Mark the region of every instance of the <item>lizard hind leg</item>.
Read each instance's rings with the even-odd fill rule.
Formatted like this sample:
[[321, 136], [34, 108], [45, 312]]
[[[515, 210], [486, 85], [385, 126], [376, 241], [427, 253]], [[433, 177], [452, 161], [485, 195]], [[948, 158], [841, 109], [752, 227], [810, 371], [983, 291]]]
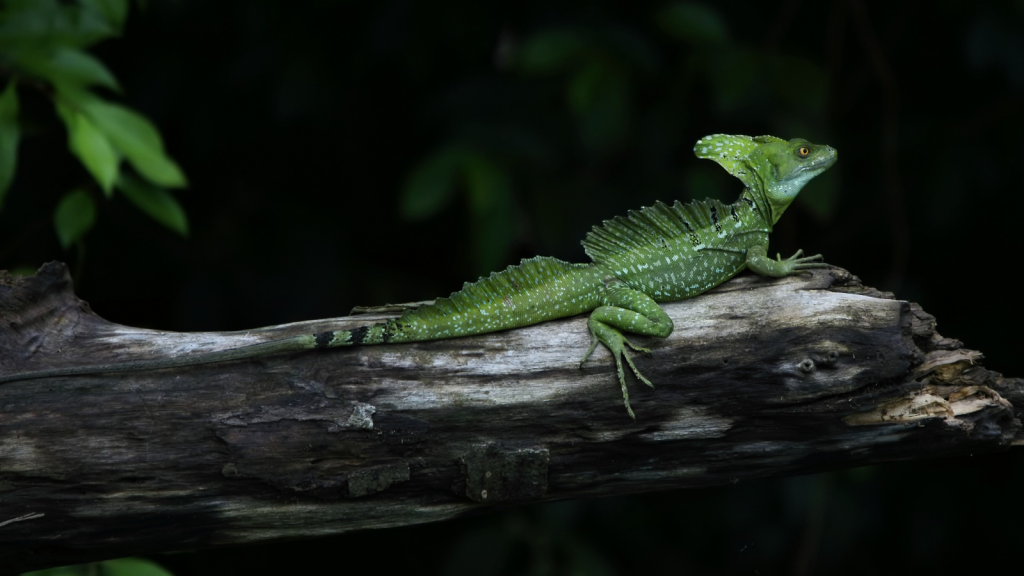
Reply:
[[588, 321], [588, 326], [593, 338], [591, 345], [581, 362], [581, 366], [593, 352], [599, 341], [608, 348], [616, 362], [617, 373], [623, 396], [625, 406], [631, 418], [636, 419], [630, 405], [628, 391], [625, 380], [624, 360], [639, 380], [653, 388], [653, 384], [642, 375], [634, 363], [628, 348], [638, 352], [649, 353], [648, 349], [637, 346], [628, 340], [620, 330], [644, 335], [666, 337], [673, 331], [672, 321], [652, 298], [641, 292], [622, 287], [611, 289], [605, 296], [603, 304], [592, 313]]
[[630, 405], [628, 389], [625, 380], [625, 373], [623, 365], [623, 357], [638, 379], [653, 388], [653, 384], [640, 373], [633, 362], [627, 347], [644, 352], [648, 350], [635, 346], [626, 339], [621, 332], [597, 319], [593, 314], [587, 322], [593, 337], [593, 343], [580, 364], [581, 366], [590, 356], [599, 342], [607, 347], [615, 360], [618, 379], [620, 383], [624, 404], [630, 417], [635, 420], [635, 415]]

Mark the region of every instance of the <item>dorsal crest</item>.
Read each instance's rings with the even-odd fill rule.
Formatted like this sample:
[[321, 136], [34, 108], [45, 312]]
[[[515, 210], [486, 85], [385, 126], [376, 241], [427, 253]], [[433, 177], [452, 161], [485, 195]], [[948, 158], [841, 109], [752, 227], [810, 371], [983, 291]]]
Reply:
[[536, 257], [522, 260], [520, 264], [511, 266], [500, 272], [496, 272], [473, 283], [468, 282], [464, 284], [462, 289], [445, 298], [437, 298], [434, 304], [405, 312], [402, 317], [402, 321], [425, 320], [435, 320], [451, 314], [458, 314], [483, 307], [489, 304], [529, 292], [545, 285], [553, 279], [565, 277], [575, 270], [585, 268], [585, 264], [567, 263], [551, 257]]
[[729, 207], [715, 200], [710, 199], [686, 204], [677, 201], [671, 206], [659, 201], [652, 206], [630, 211], [627, 216], [618, 216], [595, 227], [582, 242], [588, 256], [595, 262], [616, 265], [653, 250], [660, 251], [680, 242], [694, 250], [705, 243], [708, 231], [713, 230], [722, 214], [729, 214]]

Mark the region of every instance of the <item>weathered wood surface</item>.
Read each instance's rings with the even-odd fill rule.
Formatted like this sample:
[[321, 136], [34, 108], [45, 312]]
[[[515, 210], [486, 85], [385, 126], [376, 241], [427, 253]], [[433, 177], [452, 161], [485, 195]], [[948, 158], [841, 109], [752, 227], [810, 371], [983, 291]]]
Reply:
[[[1002, 377], [978, 365], [981, 355], [935, 333], [934, 319], [914, 305], [865, 287], [845, 270], [833, 269], [777, 281], [745, 274], [704, 296], [664, 306], [677, 327], [669, 339], [636, 339], [651, 346], [653, 355], [636, 357], [638, 366], [658, 387], [650, 391], [629, 378], [636, 422], [626, 416], [609, 354], [601, 348], [581, 370], [576, 363], [589, 344], [584, 316], [493, 335], [427, 343], [331, 350], [169, 370], [18, 381], [0, 385], [0, 570], [11, 572], [133, 554], [312, 536], [438, 520], [497, 504], [719, 484], [879, 462], [1001, 450], [1024, 440], [1017, 414], [1024, 405], [1024, 381]], [[49, 263], [34, 278], [14, 279], [0, 271], [0, 374], [218, 349], [328, 328], [356, 326], [372, 318], [358, 317], [298, 323], [247, 332], [181, 334], [109, 324], [73, 295], [65, 267]]]

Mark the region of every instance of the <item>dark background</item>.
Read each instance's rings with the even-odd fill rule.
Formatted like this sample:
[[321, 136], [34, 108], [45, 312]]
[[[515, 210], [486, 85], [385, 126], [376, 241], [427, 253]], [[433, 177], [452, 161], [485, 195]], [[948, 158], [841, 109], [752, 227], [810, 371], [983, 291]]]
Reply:
[[[585, 262], [579, 241], [593, 224], [660, 199], [735, 198], [740, 185], [716, 166], [692, 156], [694, 141], [711, 133], [768, 134], [830, 144], [841, 152], [837, 166], [808, 186], [776, 227], [772, 249], [788, 254], [801, 247], [938, 316], [940, 332], [986, 354], [986, 367], [1024, 377], [1017, 327], [1024, 318], [1017, 299], [1024, 119], [1024, 3], [803, 1], [690, 3], [417, 1], [329, 2], [154, 0], [131, 13], [125, 35], [93, 50], [125, 85], [124, 102], [153, 118], [192, 184], [177, 195], [189, 215], [191, 234], [185, 239], [151, 221], [121, 197], [101, 201], [98, 222], [80, 249], [62, 251], [52, 228], [52, 209], [61, 195], [91, 179], [66, 151], [66, 136], [48, 101], [25, 92], [19, 171], [0, 217], [0, 268], [26, 269], [57, 258], [72, 265], [78, 293], [102, 316], [124, 324], [174, 330], [231, 330], [346, 314], [351, 307], [442, 296], [481, 274], [538, 254]], [[422, 574], [556, 574], [711, 573], [878, 574], [993, 569], [1020, 556], [1024, 456], [1014, 453], [899, 464], [733, 486], [515, 508], [464, 520], [287, 544], [170, 555], [156, 558], [178, 574], [278, 574], [334, 567], [346, 571], [388, 568]]]

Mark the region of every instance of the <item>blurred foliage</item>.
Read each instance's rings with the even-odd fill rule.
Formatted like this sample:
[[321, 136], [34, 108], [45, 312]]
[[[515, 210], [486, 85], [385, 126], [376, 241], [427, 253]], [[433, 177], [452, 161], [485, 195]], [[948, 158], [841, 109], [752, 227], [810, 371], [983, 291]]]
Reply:
[[[410, 301], [444, 295], [474, 277], [537, 254], [583, 261], [579, 242], [592, 225], [660, 199], [735, 198], [740, 185], [715, 165], [692, 158], [693, 142], [710, 133], [770, 134], [830, 144], [839, 149], [839, 163], [807, 187], [774, 229], [771, 252], [812, 251], [938, 316], [941, 332], [985, 353], [987, 366], [1016, 377], [1024, 374], [1014, 329], [1023, 319], [1016, 282], [1001, 276], [1019, 245], [1017, 216], [1023, 209], [1016, 170], [1024, 145], [1024, 1], [870, 3], [861, 0], [581, 3], [390, 0], [372, 3], [309, 2], [300, 9], [279, 0], [154, 1], [116, 26], [117, 42], [70, 43], [30, 71], [8, 55], [11, 38], [0, 33], [0, 183], [11, 186], [0, 215], [0, 267], [23, 271], [62, 254], [64, 240], [53, 234], [53, 210], [86, 194], [98, 205], [103, 190], [118, 191], [92, 218], [68, 219], [66, 232], [89, 229], [90, 268], [76, 278], [76, 292], [104, 317], [120, 323], [176, 330], [228, 330], [345, 314], [352, 305]], [[964, 496], [1011, 493], [1021, 482], [1024, 458], [1010, 454], [918, 463], [722, 487], [520, 508], [456, 522], [285, 544], [160, 557], [180, 574], [311, 572], [344, 554], [347, 568], [379, 569], [380, 557], [406, 571], [431, 574], [490, 573], [933, 573], [993, 569], [1021, 537], [1017, 502]], [[100, 29], [94, 7], [122, 2], [40, 2], [3, 2], [3, 31], [14, 8], [65, 14], [42, 38], [60, 38], [64, 31]], [[83, 96], [85, 108], [54, 111], [54, 69], [107, 106], [115, 96], [162, 127], [162, 138], [130, 112], [114, 113]], [[197, 193], [181, 197], [182, 209], [167, 192], [181, 171], [162, 161], [164, 136]], [[136, 204], [162, 222], [137, 218]], [[109, 123], [125, 122], [125, 132], [108, 133]], [[69, 148], [83, 167], [63, 161]]]
[[[684, 143], [680, 140], [688, 117], [687, 105], [696, 84], [709, 92], [719, 114], [751, 117], [783, 134], [826, 134], [831, 131], [825, 116], [828, 87], [827, 76], [820, 64], [800, 54], [768, 53], [733, 40], [723, 16], [713, 8], [693, 2], [673, 2], [653, 12], [654, 37], [612, 20], [569, 26], [545, 26], [520, 38], [507, 31], [498, 41], [494, 56], [501, 75], [485, 79], [469, 79], [441, 102], [448, 139], [411, 173], [401, 196], [402, 214], [411, 219], [433, 217], [455, 196], [455, 191], [464, 189], [476, 270], [482, 274], [506, 264], [526, 233], [520, 214], [523, 206], [543, 201], [535, 197], [558, 189], [580, 205], [588, 201], [582, 192], [600, 183], [579, 181], [580, 173], [559, 169], [560, 162], [575, 161], [592, 170], [608, 163], [631, 166], [624, 179], [647, 178], [638, 185], [666, 196], [681, 181], [689, 184], [695, 198], [707, 193], [732, 200], [704, 175], [716, 168], [688, 162], [682, 179], [673, 176], [677, 162], [669, 159]], [[831, 216], [838, 197], [838, 179], [828, 179], [814, 187], [813, 200], [806, 205], [824, 222]], [[553, 116], [550, 103], [561, 100], [564, 112]]]
[[139, 558], [124, 558], [112, 560], [42, 570], [25, 573], [21, 576], [173, 576], [170, 572], [150, 561]]
[[54, 225], [62, 246], [66, 248], [79, 241], [94, 225], [96, 210], [94, 202], [91, 196], [83, 190], [79, 189], [71, 192], [62, 198], [54, 214]]
[[473, 254], [481, 273], [498, 268], [507, 258], [506, 254], [514, 239], [512, 214], [513, 204], [509, 174], [498, 164], [479, 151], [452, 145], [433, 154], [414, 169], [409, 178], [400, 201], [401, 214], [411, 220], [427, 218], [436, 214], [452, 199], [456, 187], [464, 189], [473, 238]]
[[[0, 6], [0, 75], [8, 77], [0, 101], [0, 208], [15, 175], [20, 137], [18, 88], [34, 89], [51, 101], [66, 128], [68, 149], [77, 157], [107, 198], [117, 189], [144, 212], [175, 232], [187, 234], [184, 211], [164, 188], [179, 188], [187, 185], [184, 173], [164, 152], [162, 139], [150, 120], [123, 105], [113, 103], [91, 91], [93, 87], [121, 93], [121, 86], [105, 65], [83, 49], [106, 39], [121, 35], [129, 7], [129, 0], [79, 0], [73, 4], [50, 0], [5, 0]], [[95, 223], [96, 203], [86, 188], [77, 188], [62, 198], [54, 213], [53, 224], [63, 249], [79, 243]], [[148, 185], [131, 178], [123, 169], [122, 159], [153, 185]]]

